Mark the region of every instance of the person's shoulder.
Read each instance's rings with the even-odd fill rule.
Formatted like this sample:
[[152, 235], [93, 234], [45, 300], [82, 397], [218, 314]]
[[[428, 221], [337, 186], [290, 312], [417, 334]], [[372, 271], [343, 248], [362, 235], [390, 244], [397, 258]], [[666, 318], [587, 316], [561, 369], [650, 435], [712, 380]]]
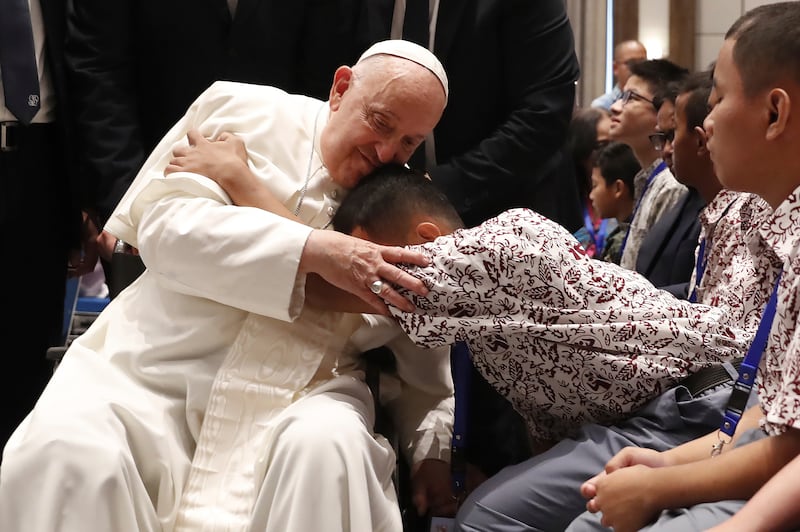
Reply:
[[213, 82], [206, 91], [206, 93], [217, 94], [243, 94], [266, 95], [289, 95], [285, 91], [277, 87], [266, 85], [242, 82], [217, 80]]

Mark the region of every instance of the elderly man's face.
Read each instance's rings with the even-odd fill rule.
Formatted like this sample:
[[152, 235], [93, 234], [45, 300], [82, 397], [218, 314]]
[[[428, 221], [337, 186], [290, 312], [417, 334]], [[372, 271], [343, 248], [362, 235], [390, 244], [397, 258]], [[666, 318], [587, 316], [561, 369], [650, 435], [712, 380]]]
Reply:
[[333, 180], [342, 187], [351, 188], [362, 178], [379, 166], [388, 163], [405, 163], [440, 119], [445, 105], [444, 92], [437, 78], [425, 68], [401, 59], [403, 63], [397, 68], [363, 68], [355, 72], [347, 67], [340, 67], [336, 73], [330, 99], [331, 116], [321, 136], [322, 158]]

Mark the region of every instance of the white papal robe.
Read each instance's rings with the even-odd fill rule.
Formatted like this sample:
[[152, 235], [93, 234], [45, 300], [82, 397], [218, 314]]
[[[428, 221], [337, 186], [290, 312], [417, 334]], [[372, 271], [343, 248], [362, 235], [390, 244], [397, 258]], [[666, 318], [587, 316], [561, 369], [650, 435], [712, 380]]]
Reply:
[[[234, 478], [207, 530], [399, 530], [399, 515], [390, 478], [396, 458], [384, 440], [371, 435], [371, 396], [351, 361], [355, 348], [348, 339], [361, 317], [303, 309], [305, 276], [298, 276], [298, 263], [309, 231], [326, 226], [345, 191], [332, 182], [321, 162], [318, 139], [329, 115], [327, 103], [263, 86], [218, 82], [203, 93], [154, 150], [105, 228], [138, 249], [147, 267], [143, 275], [111, 302], [86, 333], [74, 341], [37, 404], [6, 445], [0, 476], [0, 531], [140, 531], [173, 530], [193, 459], [242, 452], [224, 466], [249, 470], [216, 471], [212, 484]], [[236, 207], [213, 181], [191, 173], [162, 174], [174, 148], [187, 144], [186, 134], [193, 127], [209, 138], [228, 130], [242, 137], [248, 148], [250, 167], [291, 211], [296, 208], [308, 227], [258, 209]], [[415, 459], [447, 456], [452, 407], [447, 357], [440, 352], [420, 367], [421, 400], [411, 401], [400, 430]], [[218, 370], [227, 359], [230, 370], [244, 379], [223, 381], [234, 394], [217, 393], [209, 405], [209, 398]], [[342, 465], [321, 468], [306, 459], [340, 457]], [[231, 445], [230, 438], [243, 436], [247, 446]]]

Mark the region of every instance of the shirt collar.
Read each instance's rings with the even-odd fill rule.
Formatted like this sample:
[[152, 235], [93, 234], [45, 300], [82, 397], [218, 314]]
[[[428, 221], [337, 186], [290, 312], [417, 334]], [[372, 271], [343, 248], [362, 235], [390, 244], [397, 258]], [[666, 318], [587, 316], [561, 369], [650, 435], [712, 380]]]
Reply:
[[800, 242], [800, 187], [798, 187], [779, 205], [759, 230], [762, 237], [778, 256], [782, 262], [786, 263], [795, 254]]

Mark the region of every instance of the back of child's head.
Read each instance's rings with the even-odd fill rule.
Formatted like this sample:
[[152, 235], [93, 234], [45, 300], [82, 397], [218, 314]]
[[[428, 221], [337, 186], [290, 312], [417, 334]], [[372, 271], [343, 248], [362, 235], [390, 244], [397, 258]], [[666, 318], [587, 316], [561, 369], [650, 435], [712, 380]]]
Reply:
[[595, 166], [599, 168], [600, 173], [607, 185], [612, 185], [615, 181], [620, 180], [625, 184], [632, 199], [634, 195], [634, 179], [636, 174], [642, 169], [632, 150], [629, 145], [619, 142], [611, 142], [599, 151], [596, 159]]
[[684, 110], [687, 129], [692, 130], [696, 127], [703, 127], [703, 122], [708, 114], [709, 110], [708, 100], [712, 87], [712, 80], [711, 71], [698, 71], [691, 74], [681, 83], [678, 91], [679, 95], [686, 95]]
[[724, 38], [736, 40], [733, 50], [733, 58], [742, 80], [745, 95], [752, 96], [765, 89], [770, 88], [774, 81], [787, 77], [795, 83], [800, 84], [800, 2], [791, 1], [764, 5], [751, 9], [739, 18], [730, 28]]
[[363, 178], [346, 196], [333, 218], [332, 223], [335, 230], [348, 234], [352, 233], [355, 228], [359, 227], [371, 237], [385, 241], [395, 241], [400, 237], [407, 234], [416, 214], [422, 214], [444, 221], [453, 229], [463, 227], [463, 222], [447, 196], [438, 189], [424, 173], [396, 164], [390, 164], [379, 168]]
[[[648, 86], [652, 94], [657, 97], [664, 92], [670, 83], [682, 81], [689, 73], [688, 69], [680, 66], [666, 59], [653, 59], [632, 64], [630, 68], [631, 74], [643, 80]], [[659, 102], [656, 102], [656, 107], [660, 107]]]

